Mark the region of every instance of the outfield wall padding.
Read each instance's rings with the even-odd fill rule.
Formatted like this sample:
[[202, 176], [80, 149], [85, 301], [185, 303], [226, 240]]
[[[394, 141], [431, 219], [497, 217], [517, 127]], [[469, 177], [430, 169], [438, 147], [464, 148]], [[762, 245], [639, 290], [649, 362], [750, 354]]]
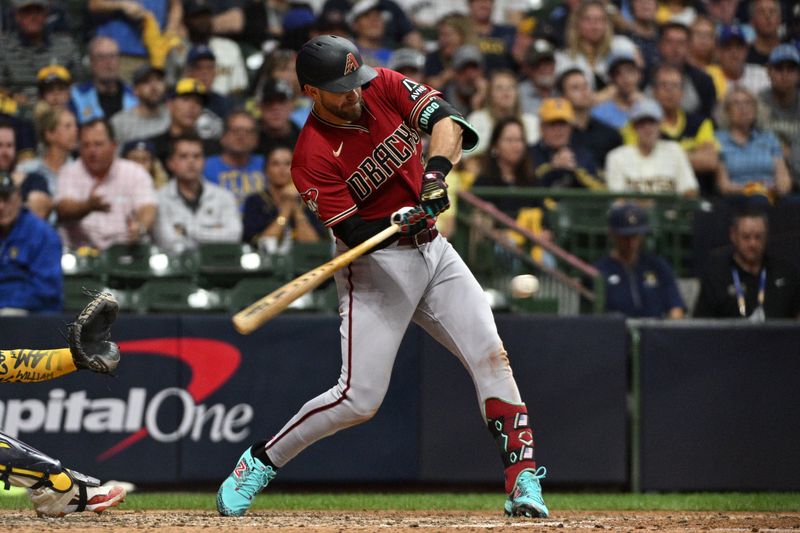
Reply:
[[[800, 370], [800, 329], [795, 325], [743, 327], [740, 323], [686, 327], [640, 326], [639, 333], [640, 390], [639, 449], [630, 449], [629, 335], [624, 319], [611, 317], [500, 316], [495, 318], [535, 428], [538, 462], [548, 467], [547, 482], [553, 486], [630, 487], [637, 471], [644, 490], [797, 490], [800, 465], [796, 450], [800, 413], [796, 383]], [[274, 436], [303, 403], [338, 383], [341, 358], [337, 316], [284, 314], [247, 337], [235, 333], [227, 315], [193, 315], [121, 316], [113, 332], [124, 353], [116, 377], [80, 372], [44, 384], [0, 384], [0, 427], [72, 467], [97, 476], [153, 484], [217, 482], [229, 472], [246, 445]], [[490, 483], [502, 487], [501, 464], [483, 421], [474, 389], [461, 363], [413, 325], [405, 336], [383, 406], [372, 420], [318, 442], [282, 469], [279, 479], [288, 483]], [[70, 317], [0, 317], [0, 347], [46, 348], [64, 346], [63, 327]], [[632, 456], [638, 458], [640, 470], [630, 468]]]
[[800, 329], [797, 324], [771, 325], [751, 325], [741, 322], [731, 322], [725, 325], [673, 327], [654, 325], [641, 328], [641, 489], [659, 491], [730, 490], [743, 491], [800, 490], [800, 455], [797, 450], [800, 439]]

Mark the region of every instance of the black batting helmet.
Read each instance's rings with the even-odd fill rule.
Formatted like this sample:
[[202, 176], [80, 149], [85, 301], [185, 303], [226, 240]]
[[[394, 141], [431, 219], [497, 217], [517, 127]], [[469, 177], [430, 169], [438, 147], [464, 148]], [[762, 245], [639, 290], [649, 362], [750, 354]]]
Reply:
[[350, 91], [365, 84], [377, 76], [377, 72], [371, 67], [364, 64], [357, 48], [353, 43], [342, 37], [330, 35], [324, 35], [315, 38], [304, 44], [300, 50], [296, 59], [296, 71], [301, 88], [307, 84], [326, 91], [341, 93]]

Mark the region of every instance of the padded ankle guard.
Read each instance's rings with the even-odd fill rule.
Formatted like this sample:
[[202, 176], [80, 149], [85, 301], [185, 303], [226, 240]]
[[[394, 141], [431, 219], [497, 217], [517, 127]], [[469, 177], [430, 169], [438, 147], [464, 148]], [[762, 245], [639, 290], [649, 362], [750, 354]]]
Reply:
[[505, 468], [505, 485], [506, 493], [510, 494], [514, 487], [517, 477], [523, 470], [536, 468], [534, 456], [534, 444], [533, 431], [530, 426], [526, 406], [522, 404], [513, 404], [494, 398], [489, 398], [485, 404], [485, 409], [488, 428], [496, 442]]

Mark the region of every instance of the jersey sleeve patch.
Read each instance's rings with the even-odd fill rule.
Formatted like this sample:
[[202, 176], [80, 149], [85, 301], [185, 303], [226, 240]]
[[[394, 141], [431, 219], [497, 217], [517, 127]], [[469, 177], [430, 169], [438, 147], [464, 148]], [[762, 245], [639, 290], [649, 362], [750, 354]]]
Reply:
[[411, 78], [403, 78], [402, 83], [403, 86], [408, 93], [408, 97], [410, 101], [415, 102], [423, 95], [427, 92], [432, 91], [429, 87], [423, 84], [410, 79]]

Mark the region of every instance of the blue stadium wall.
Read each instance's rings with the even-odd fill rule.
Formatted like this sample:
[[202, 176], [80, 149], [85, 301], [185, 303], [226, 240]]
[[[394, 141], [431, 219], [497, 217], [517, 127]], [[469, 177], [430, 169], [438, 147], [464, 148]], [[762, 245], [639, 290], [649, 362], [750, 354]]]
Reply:
[[[547, 466], [550, 487], [611, 487], [650, 490], [800, 490], [800, 454], [795, 453], [799, 430], [800, 329], [795, 325], [676, 327], [654, 323], [637, 326], [637, 350], [631, 350], [630, 332], [623, 319], [611, 317], [558, 317], [497, 315], [497, 323], [535, 427], [538, 462]], [[97, 476], [153, 484], [217, 482], [227, 474], [244, 448], [277, 432], [305, 401], [333, 386], [339, 377], [340, 357], [337, 317], [313, 315], [282, 315], [249, 336], [237, 335], [224, 315], [122, 316], [113, 332], [124, 353], [117, 377], [109, 377], [83, 372], [40, 384], [3, 384], [0, 390], [0, 428], [61, 460], [64, 464]], [[414, 325], [408, 331], [396, 361], [392, 382], [382, 408], [371, 421], [331, 436], [306, 450], [280, 472], [280, 480], [289, 484], [338, 483], [487, 483], [502, 487], [501, 464], [481, 417], [475, 391], [462, 365]], [[0, 318], [0, 347], [48, 348], [65, 345], [59, 333], [68, 317]]]

